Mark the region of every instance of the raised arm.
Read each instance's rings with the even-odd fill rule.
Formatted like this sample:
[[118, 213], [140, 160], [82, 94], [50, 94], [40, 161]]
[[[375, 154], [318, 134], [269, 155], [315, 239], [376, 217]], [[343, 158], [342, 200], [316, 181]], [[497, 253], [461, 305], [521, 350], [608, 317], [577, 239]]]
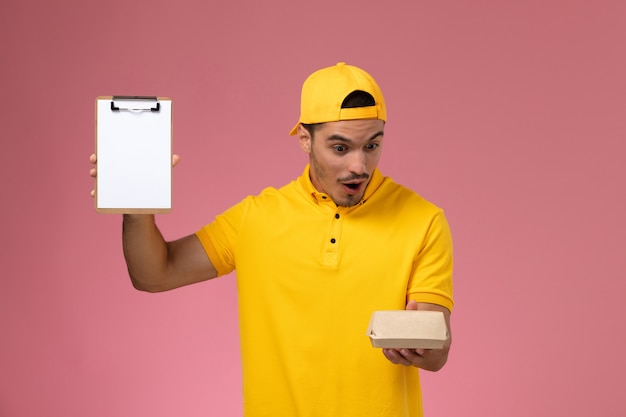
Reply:
[[123, 222], [123, 248], [129, 274], [134, 287], [139, 290], [151, 292], [160, 292], [203, 281], [216, 277], [217, 273], [197, 237], [193, 234], [171, 242], [166, 242], [157, 227], [153, 215], [133, 215], [125, 214]]
[[[155, 222], [154, 215], [136, 214], [124, 214], [122, 238], [124, 254], [132, 284], [136, 289], [151, 292], [160, 292], [203, 281], [216, 277], [217, 273], [197, 237], [193, 234], [171, 242], [165, 241]], [[97, 170], [95, 166], [89, 171], [92, 177], [97, 176]], [[95, 165], [97, 161], [95, 155], [90, 155], [90, 162]], [[175, 154], [172, 161], [173, 165], [177, 165], [179, 158]]]

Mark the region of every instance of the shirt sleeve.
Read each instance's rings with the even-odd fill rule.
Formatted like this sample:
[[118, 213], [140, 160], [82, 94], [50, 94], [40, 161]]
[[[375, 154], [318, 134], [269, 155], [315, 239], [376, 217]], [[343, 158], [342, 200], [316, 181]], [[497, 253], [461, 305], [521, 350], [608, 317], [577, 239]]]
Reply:
[[213, 222], [206, 225], [196, 232], [196, 235], [199, 239], [204, 249], [220, 277], [233, 271], [236, 267], [237, 239], [252, 197], [249, 197], [217, 216]]
[[441, 209], [433, 217], [427, 232], [423, 246], [415, 258], [411, 277], [409, 281], [407, 298], [420, 302], [441, 305], [451, 311], [454, 305], [453, 296], [452, 274], [453, 270], [453, 249], [450, 229], [446, 217]]

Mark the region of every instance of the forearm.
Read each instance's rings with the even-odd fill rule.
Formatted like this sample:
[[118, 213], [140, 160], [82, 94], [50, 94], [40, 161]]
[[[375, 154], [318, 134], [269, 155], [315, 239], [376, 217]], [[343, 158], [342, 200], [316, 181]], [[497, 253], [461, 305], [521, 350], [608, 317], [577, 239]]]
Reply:
[[155, 223], [154, 215], [134, 215], [124, 214], [123, 219], [123, 229], [122, 234], [123, 250], [131, 282], [135, 288], [145, 291], [159, 291], [167, 280], [168, 264], [168, 251], [167, 244]]

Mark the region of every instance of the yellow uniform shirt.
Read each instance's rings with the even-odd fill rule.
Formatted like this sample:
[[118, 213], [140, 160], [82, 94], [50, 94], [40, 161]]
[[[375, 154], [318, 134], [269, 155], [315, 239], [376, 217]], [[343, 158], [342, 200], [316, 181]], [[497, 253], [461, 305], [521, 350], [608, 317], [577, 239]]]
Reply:
[[375, 310], [404, 309], [408, 298], [452, 308], [452, 244], [448, 225], [442, 210], [375, 170], [361, 203], [352, 207], [337, 207], [327, 195], [317, 192], [311, 183], [307, 166], [302, 176], [280, 189], [267, 188], [259, 196], [248, 197], [196, 233], [220, 276], [237, 269], [243, 378], [244, 410], [246, 417], [311, 417], [422, 416], [418, 369], [390, 364], [379, 349], [373, 348], [365, 334], [371, 314]]

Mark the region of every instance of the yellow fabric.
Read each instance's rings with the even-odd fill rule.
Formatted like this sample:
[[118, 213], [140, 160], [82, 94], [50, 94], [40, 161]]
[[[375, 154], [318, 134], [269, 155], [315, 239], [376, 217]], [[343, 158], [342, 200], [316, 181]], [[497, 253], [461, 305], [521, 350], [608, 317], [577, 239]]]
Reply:
[[416, 194], [375, 171], [361, 203], [353, 207], [336, 207], [329, 197], [316, 191], [310, 182], [308, 166], [301, 177], [280, 189], [267, 188], [257, 197], [248, 197], [196, 233], [220, 275], [237, 270], [245, 415], [249, 417], [274, 416], [313, 417], [422, 416], [418, 369], [394, 365], [386, 360], [380, 350], [373, 348], [365, 334], [371, 314], [375, 310], [404, 309], [407, 299], [439, 304], [452, 310], [452, 247], [448, 225], [442, 211]]
[[[387, 120], [386, 106], [382, 91], [372, 76], [360, 68], [340, 62], [333, 66], [321, 69], [314, 72], [304, 81], [301, 92], [301, 109], [299, 121], [289, 133], [295, 136], [299, 123], [311, 124], [340, 121], [341, 120], [372, 119]], [[344, 99], [351, 93], [358, 90], [368, 92], [376, 101], [374, 106], [352, 108], [341, 108]]]

